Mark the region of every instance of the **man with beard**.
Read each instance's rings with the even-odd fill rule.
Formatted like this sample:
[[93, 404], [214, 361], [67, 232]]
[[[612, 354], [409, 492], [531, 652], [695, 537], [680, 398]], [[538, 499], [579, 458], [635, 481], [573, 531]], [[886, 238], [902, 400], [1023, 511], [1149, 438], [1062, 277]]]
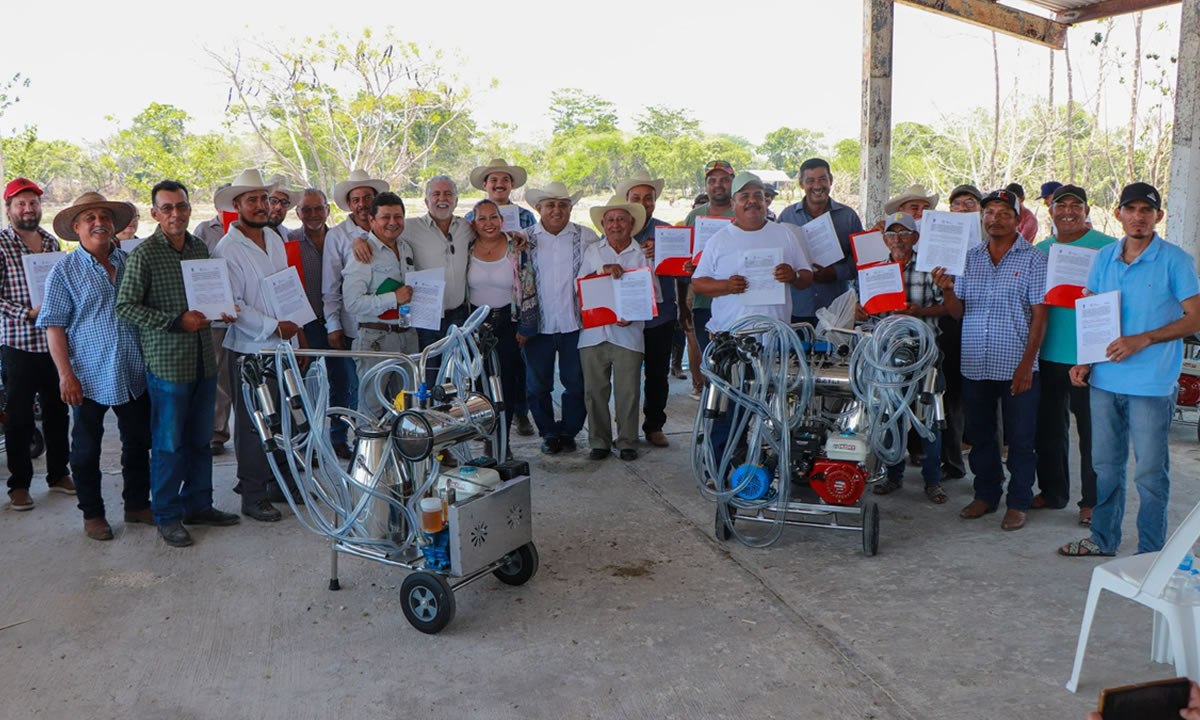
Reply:
[[53, 235], [41, 229], [41, 188], [27, 178], [15, 178], [5, 188], [4, 199], [10, 225], [0, 231], [0, 350], [7, 396], [5, 434], [7, 461], [10, 474], [8, 484], [11, 510], [30, 511], [34, 505], [30, 493], [33, 471], [30, 449], [34, 425], [34, 397], [40, 394], [46, 450], [47, 483], [51, 491], [75, 496], [76, 490], [68, 471], [67, 407], [60, 397], [58, 375], [50, 354], [45, 332], [34, 325], [41, 307], [33, 305], [22, 259], [25, 255], [59, 251], [59, 243]]
[[236, 417], [234, 431], [238, 483], [234, 490], [242, 496], [241, 509], [243, 514], [262, 522], [277, 522], [283, 516], [268, 499], [268, 487], [272, 474], [261, 442], [254, 428], [240, 383], [242, 358], [276, 345], [280, 340], [289, 341], [299, 333], [300, 328], [292, 322], [274, 318], [262, 290], [263, 279], [289, 267], [282, 239], [267, 224], [270, 186], [264, 183], [258, 170], [245, 170], [229, 187], [217, 194], [216, 203], [218, 211], [236, 211], [239, 216], [217, 247], [215, 256], [226, 260], [234, 302], [239, 308], [238, 320], [230, 326], [225, 338], [230, 377], [235, 380], [234, 405]]

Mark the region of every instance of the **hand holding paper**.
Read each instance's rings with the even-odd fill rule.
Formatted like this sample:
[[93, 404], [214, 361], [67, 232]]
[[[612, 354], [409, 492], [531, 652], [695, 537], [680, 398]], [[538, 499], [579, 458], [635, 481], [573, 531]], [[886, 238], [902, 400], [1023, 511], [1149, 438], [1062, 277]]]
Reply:
[[[916, 269], [923, 272], [930, 272], [937, 267], [944, 267], [949, 275], [961, 276], [965, 269], [967, 251], [974, 244], [973, 237], [977, 237], [977, 230], [979, 223], [979, 216], [974, 213], [955, 213], [927, 210], [923, 215], [920, 224], [920, 233], [916, 259]], [[976, 228], [976, 232], [972, 233], [972, 227]]]
[[1141, 349], [1130, 347], [1131, 343], [1125, 343], [1120, 341], [1132, 340], [1134, 346], [1137, 341], [1132, 338], [1121, 338], [1120, 333], [1120, 294], [1118, 290], [1077, 299], [1075, 303], [1076, 314], [1077, 362], [1082, 365], [1110, 361], [1118, 362]]

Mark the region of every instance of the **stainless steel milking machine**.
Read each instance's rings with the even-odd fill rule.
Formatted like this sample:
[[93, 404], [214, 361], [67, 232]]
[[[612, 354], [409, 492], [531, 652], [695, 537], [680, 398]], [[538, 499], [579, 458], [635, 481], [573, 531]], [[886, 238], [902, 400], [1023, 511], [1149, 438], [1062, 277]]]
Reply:
[[[879, 514], [875, 503], [862, 497], [867, 485], [882, 478], [886, 466], [903, 460], [908, 427], [931, 439], [934, 426], [944, 422], [934, 333], [922, 320], [896, 315], [854, 330], [829, 330], [819, 338], [808, 324], [790, 325], [761, 315], [741, 319], [727, 332], [714, 334], [704, 354], [702, 372], [708, 380], [696, 418], [692, 464], [702, 495], [716, 501], [716, 534], [722, 541], [733, 537], [750, 546], [765, 547], [779, 539], [785, 526], [805, 526], [861, 532], [864, 553], [873, 556], [878, 550]], [[742, 524], [766, 525], [766, 531], [748, 532]]]
[[[486, 307], [479, 307], [461, 327], [451, 327], [445, 338], [413, 356], [370, 351], [294, 350], [285, 343], [244, 360], [241, 387], [278, 484], [302, 525], [332, 541], [330, 590], [339, 590], [337, 563], [339, 552], [409, 570], [400, 590], [406, 619], [421, 632], [438, 633], [455, 615], [454, 591], [490, 573], [507, 585], [524, 585], [538, 570], [538, 555], [532, 540], [529, 464], [503, 460], [506, 456], [499, 368]], [[377, 357], [381, 361], [360, 377], [361, 407], [381, 407], [377, 414], [329, 406], [329, 386], [324, 357]], [[336, 456], [330, 440], [330, 422], [348, 421], [355, 437], [353, 457], [347, 468]], [[426, 366], [433, 357], [442, 360], [434, 385], [426, 385]], [[317, 356], [305, 375], [298, 356]], [[449, 455], [457, 461], [452, 469], [442, 462]], [[484, 454], [475, 451], [482, 441]]]

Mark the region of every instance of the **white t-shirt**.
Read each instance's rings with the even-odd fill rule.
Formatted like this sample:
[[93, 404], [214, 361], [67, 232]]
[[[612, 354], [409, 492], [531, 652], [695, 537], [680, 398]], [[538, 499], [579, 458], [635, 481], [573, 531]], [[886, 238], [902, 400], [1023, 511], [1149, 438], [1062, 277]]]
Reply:
[[[650, 266], [638, 243], [632, 241], [619, 255], [605, 240], [586, 247], [578, 277], [583, 277], [601, 272], [604, 265], [618, 264], [626, 270]], [[583, 328], [580, 333], [578, 347], [582, 348], [598, 345], [604, 342], [608, 342], [638, 353], [644, 352], [644, 321], [635, 321], [624, 327], [614, 324], [593, 328]]]
[[[710, 238], [703, 252], [694, 276], [722, 280], [738, 274], [743, 251], [778, 248], [782, 250], [782, 262], [790, 265], [796, 270], [811, 270], [811, 265], [798, 235], [791, 225], [769, 222], [758, 231], [747, 231], [730, 224], [720, 230]], [[784, 304], [760, 306], [744, 305], [737, 294], [729, 294], [714, 298], [712, 302], [712, 317], [705, 327], [710, 333], [726, 331], [740, 318], [755, 315], [764, 315], [790, 323], [791, 313], [791, 292], [786, 292]]]

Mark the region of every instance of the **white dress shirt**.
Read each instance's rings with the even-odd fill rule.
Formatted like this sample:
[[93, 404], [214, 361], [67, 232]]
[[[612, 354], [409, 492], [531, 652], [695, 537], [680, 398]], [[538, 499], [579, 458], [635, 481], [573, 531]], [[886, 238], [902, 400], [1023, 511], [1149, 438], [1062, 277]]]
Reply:
[[279, 322], [268, 307], [266, 298], [262, 291], [262, 280], [267, 277], [288, 268], [286, 251], [279, 235], [269, 228], [263, 228], [266, 252], [242, 233], [238, 224], [233, 223], [214, 251], [214, 257], [226, 259], [234, 303], [239, 306], [237, 321], [229, 325], [223, 345], [226, 349], [245, 354], [255, 353], [262, 349], [275, 346], [280, 340], [276, 334]]
[[[756, 231], [746, 231], [729, 223], [710, 238], [702, 254], [700, 262], [694, 273], [694, 277], [724, 280], [739, 273], [743, 251], [778, 248], [782, 250], [782, 262], [792, 266], [795, 271], [811, 270], [811, 265], [798, 235], [789, 224], [767, 222], [764, 227]], [[753, 315], [766, 315], [790, 324], [792, 292], [784, 292], [785, 302], [777, 305], [745, 306], [738, 294], [726, 294], [712, 300], [712, 316], [706, 327], [710, 333], [727, 331], [737, 319]]]
[[371, 263], [365, 264], [352, 257], [344, 271], [343, 292], [347, 308], [352, 314], [356, 322], [399, 324], [397, 319], [382, 320], [379, 315], [399, 306], [394, 292], [376, 294], [380, 284], [390, 278], [403, 283], [406, 272], [413, 268], [413, 256], [411, 248], [401, 237], [397, 243], [399, 257], [371, 232], [367, 237], [373, 251]]
[[326, 236], [325, 247], [322, 256], [322, 296], [327, 332], [343, 331], [347, 337], [357, 337], [357, 325], [352, 314], [346, 307], [343, 301], [343, 273], [353, 256], [352, 248], [354, 240], [360, 237], [364, 238], [370, 233], [355, 224], [352, 217], [347, 217], [344, 221], [330, 229]]
[[401, 238], [410, 245], [417, 271], [444, 267], [446, 284], [443, 302], [443, 310], [452, 310], [462, 305], [466, 299], [466, 275], [470, 254], [469, 247], [475, 235], [472, 225], [462, 218], [452, 217], [449, 229], [449, 236], [441, 230], [429, 214], [406, 221]]
[[[628, 247], [618, 254], [607, 241], [603, 241], [586, 247], [578, 278], [602, 272], [604, 265], [618, 264], [625, 270], [650, 266], [649, 262], [636, 242], [631, 241]], [[612, 324], [594, 328], [583, 328], [580, 333], [578, 347], [583, 348], [609, 342], [638, 353], [644, 352], [644, 321], [634, 321], [623, 327], [617, 324]]]
[[536, 276], [536, 286], [542, 321], [538, 332], [546, 334], [575, 332], [581, 329], [576, 295], [574, 257], [574, 243], [579, 240], [581, 256], [591, 244], [599, 242], [599, 236], [590, 229], [570, 222], [557, 234], [552, 234], [540, 223], [529, 229], [528, 236], [536, 246], [534, 257]]

